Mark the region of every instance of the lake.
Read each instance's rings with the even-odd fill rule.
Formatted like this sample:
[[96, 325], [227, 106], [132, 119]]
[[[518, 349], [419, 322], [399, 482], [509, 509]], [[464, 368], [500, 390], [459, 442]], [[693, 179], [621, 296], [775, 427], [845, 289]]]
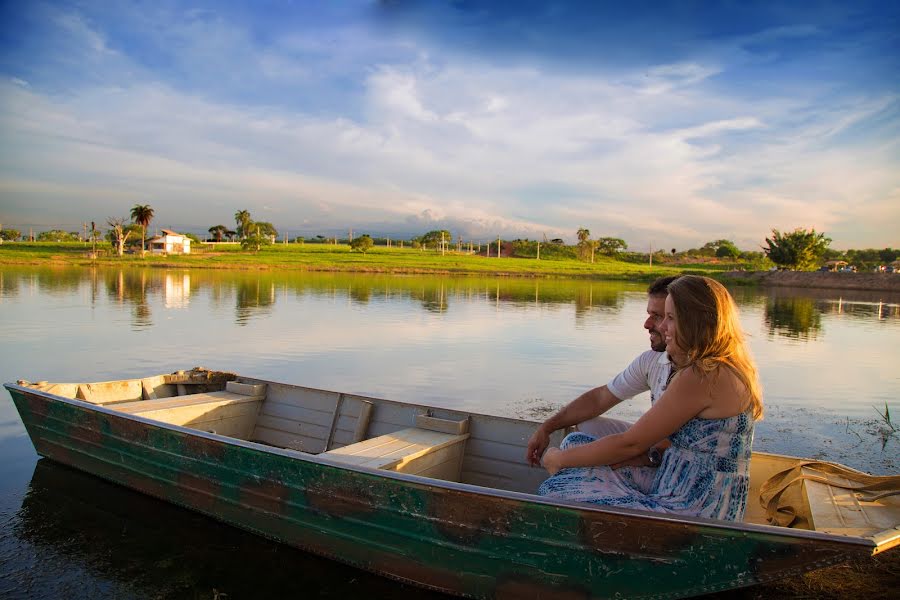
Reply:
[[[96, 381], [167, 372], [200, 366], [302, 385], [486, 413], [540, 420], [584, 391], [606, 382], [648, 346], [645, 330], [646, 286], [619, 282], [463, 277], [362, 275], [313, 273], [3, 267], [0, 271], [1, 379]], [[38, 458], [6, 393], [0, 407], [0, 537], [0, 596], [97, 598], [212, 597], [223, 592], [234, 598], [297, 595], [315, 590], [320, 597], [422, 597], [424, 593], [278, 545]], [[833, 460], [876, 474], [896, 473], [900, 416], [891, 421], [883, 414], [900, 415], [900, 375], [896, 359], [900, 341], [900, 298], [887, 293], [732, 287], [761, 374], [767, 412], [756, 433], [754, 449]], [[611, 416], [633, 420], [650, 406], [647, 394], [617, 406]]]

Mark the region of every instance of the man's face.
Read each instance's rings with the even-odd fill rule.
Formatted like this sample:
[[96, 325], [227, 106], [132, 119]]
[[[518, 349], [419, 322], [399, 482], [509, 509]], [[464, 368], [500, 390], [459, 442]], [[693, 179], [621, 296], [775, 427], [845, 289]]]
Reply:
[[650, 295], [648, 299], [647, 309], [648, 317], [645, 321], [644, 328], [648, 330], [649, 334], [651, 349], [658, 352], [666, 351], [666, 344], [663, 333], [660, 331], [659, 327], [664, 317], [666, 296], [654, 296]]

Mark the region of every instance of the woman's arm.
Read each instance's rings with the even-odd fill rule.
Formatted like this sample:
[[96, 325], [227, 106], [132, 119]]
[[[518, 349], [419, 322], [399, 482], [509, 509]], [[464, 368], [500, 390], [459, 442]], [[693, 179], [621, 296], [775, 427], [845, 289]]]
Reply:
[[656, 443], [672, 434], [685, 423], [708, 407], [712, 401], [708, 381], [702, 381], [692, 369], [686, 369], [676, 377], [650, 410], [625, 432], [607, 436], [593, 442], [566, 450], [550, 449], [544, 455], [542, 463], [551, 475], [563, 468], [609, 465], [624, 461], [645, 452]]

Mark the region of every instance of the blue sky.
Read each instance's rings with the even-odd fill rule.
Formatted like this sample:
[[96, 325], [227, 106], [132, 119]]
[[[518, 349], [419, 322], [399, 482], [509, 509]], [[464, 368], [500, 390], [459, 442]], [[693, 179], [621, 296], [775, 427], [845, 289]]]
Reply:
[[0, 222], [6, 227], [79, 229], [82, 222], [126, 215], [135, 203], [155, 208], [154, 226], [201, 232], [216, 224], [233, 225], [234, 212], [243, 209], [293, 236], [354, 232], [406, 237], [443, 227], [466, 239], [562, 237], [572, 241], [579, 226], [596, 236], [622, 237], [632, 249], [695, 247], [726, 236], [745, 249], [757, 249], [773, 228], [814, 227], [832, 237], [836, 248], [900, 246], [900, 2], [393, 2], [1, 2], [0, 19]]

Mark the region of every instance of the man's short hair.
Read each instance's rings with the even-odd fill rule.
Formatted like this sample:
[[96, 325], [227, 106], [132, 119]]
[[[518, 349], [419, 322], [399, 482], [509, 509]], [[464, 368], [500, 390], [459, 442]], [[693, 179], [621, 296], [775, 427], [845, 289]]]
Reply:
[[647, 293], [651, 296], [668, 296], [667, 286], [680, 277], [680, 275], [676, 275], [674, 276], [667, 276], [656, 279], [648, 288]]

